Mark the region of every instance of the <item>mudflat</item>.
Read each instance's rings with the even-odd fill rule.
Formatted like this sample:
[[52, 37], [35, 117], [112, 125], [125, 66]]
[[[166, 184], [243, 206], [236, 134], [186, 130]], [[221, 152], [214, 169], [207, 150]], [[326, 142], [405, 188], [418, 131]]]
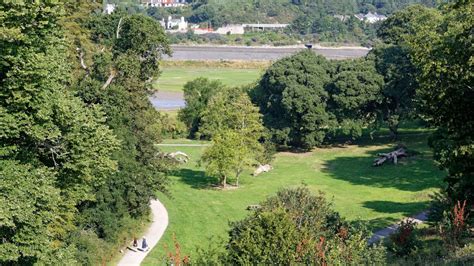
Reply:
[[[283, 57], [291, 55], [301, 50], [308, 49], [303, 46], [273, 47], [257, 47], [235, 46], [192, 46], [172, 45], [173, 55], [170, 57], [166, 56], [163, 60], [174, 60], [179, 61], [192, 60], [196, 61], [215, 60], [232, 60], [265, 61], [265, 60], [272, 61], [277, 60]], [[325, 47], [317, 46], [312, 48], [313, 51], [329, 59], [337, 59], [358, 58], [366, 56], [370, 49], [362, 47]]]

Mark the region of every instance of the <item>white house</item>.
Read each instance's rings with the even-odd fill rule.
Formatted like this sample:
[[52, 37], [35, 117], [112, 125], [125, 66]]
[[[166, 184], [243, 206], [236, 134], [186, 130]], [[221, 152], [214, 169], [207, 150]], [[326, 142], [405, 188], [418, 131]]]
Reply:
[[170, 30], [176, 28], [176, 30], [181, 31], [186, 31], [188, 28], [188, 23], [189, 22], [185, 21], [184, 17], [182, 17], [179, 19], [173, 19], [170, 15], [166, 23], [166, 29]]
[[379, 21], [383, 21], [387, 19], [387, 17], [386, 16], [375, 13], [372, 13], [370, 12], [366, 14], [358, 14], [354, 15], [356, 18], [362, 21], [364, 21], [368, 23], [375, 23]]
[[108, 14], [114, 13], [112, 12], [114, 11], [116, 7], [115, 4], [106, 4], [104, 8], [103, 13]]

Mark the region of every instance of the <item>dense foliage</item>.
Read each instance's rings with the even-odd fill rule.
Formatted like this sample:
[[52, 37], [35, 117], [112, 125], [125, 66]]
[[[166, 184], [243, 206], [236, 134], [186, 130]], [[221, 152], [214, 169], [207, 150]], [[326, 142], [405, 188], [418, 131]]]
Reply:
[[309, 51], [305, 51], [280, 60], [275, 63], [266, 71], [257, 87], [252, 93], [253, 101], [259, 105], [266, 127], [270, 129], [275, 142], [305, 148], [309, 148], [321, 143], [324, 139], [326, 132], [332, 127], [333, 117], [326, 110], [328, 94], [324, 87], [330, 82], [331, 64], [321, 56]]
[[0, 62], [0, 125], [0, 209], [0, 264], [96, 264], [107, 260], [120, 243], [149, 212], [148, 203], [157, 190], [165, 191], [165, 175], [168, 165], [154, 144], [161, 140], [161, 116], [148, 101], [149, 87], [159, 74], [159, 61], [163, 53], [169, 53], [166, 37], [156, 21], [141, 15], [115, 14], [111, 16], [102, 16], [95, 1], [71, 1], [63, 3], [44, 1], [26, 4], [22, 1], [8, 1], [0, 4]]
[[202, 117], [205, 110], [211, 98], [219, 91], [224, 89], [224, 85], [218, 81], [211, 81], [205, 78], [198, 78], [185, 84], [183, 89], [184, 97], [186, 104], [185, 108], [181, 109], [179, 112], [179, 116], [180, 120], [184, 122], [188, 129], [191, 137], [193, 138], [198, 137], [196, 138], [207, 137], [205, 136], [201, 136], [200, 131], [200, 127], [202, 123]]
[[1, 167], [0, 203], [1, 208], [0, 229], [2, 240], [0, 262], [7, 263], [31, 264], [36, 263], [55, 264], [73, 261], [74, 248], [66, 242], [71, 231], [76, 230], [77, 206], [94, 199], [96, 189], [107, 182], [111, 172], [115, 172], [117, 165], [110, 155], [117, 150], [119, 142], [104, 122], [106, 118], [100, 105], [87, 106], [68, 89], [69, 69], [66, 54], [67, 50], [58, 23], [61, 6], [53, 2], [43, 3], [38, 2], [26, 4], [19, 2], [7, 2], [0, 5], [1, 40], [0, 108], [1, 128]]
[[417, 78], [419, 74], [419, 70], [414, 64], [410, 54], [410, 49], [403, 37], [404, 36], [416, 34], [416, 25], [422, 23], [428, 25], [433, 25], [440, 17], [439, 12], [435, 9], [431, 9], [418, 5], [413, 5], [396, 13], [381, 24], [376, 35], [384, 42], [377, 44], [368, 57], [375, 61], [377, 71], [384, 77], [385, 83], [382, 92], [384, 99], [380, 107], [381, 117], [388, 125], [393, 137], [397, 137], [399, 123], [404, 120], [413, 119], [416, 115], [416, 91], [419, 87]]
[[276, 62], [265, 72], [257, 87], [251, 93], [254, 102], [258, 104], [263, 115], [265, 125], [270, 131], [276, 143], [306, 149], [319, 145], [329, 136], [338, 133], [353, 137], [361, 136], [363, 127], [376, 123], [379, 111], [378, 107], [382, 101], [381, 89], [383, 84], [383, 78], [376, 71], [373, 62], [363, 59], [338, 62], [331, 62], [320, 56], [310, 51], [304, 51]]
[[443, 16], [441, 20], [436, 20], [434, 24], [423, 22], [415, 25], [417, 35], [401, 34], [403, 38], [407, 39], [411, 50], [411, 55], [415, 64], [421, 70], [418, 78], [420, 85], [418, 92], [420, 103], [420, 111], [424, 118], [432, 125], [439, 128], [430, 141], [435, 153], [435, 159], [439, 162], [441, 167], [449, 171], [446, 180], [448, 184], [447, 192], [450, 198], [457, 200], [468, 200], [469, 204], [473, 204], [474, 194], [474, 123], [473, 116], [469, 115], [474, 99], [474, 91], [472, 87], [474, 83], [473, 48], [474, 5], [473, 1], [457, 1], [446, 5], [442, 9]]
[[154, 197], [157, 190], [164, 191], [164, 174], [168, 168], [155, 144], [161, 141], [162, 117], [152, 106], [148, 98], [151, 92], [150, 87], [159, 75], [159, 61], [163, 53], [169, 53], [167, 41], [163, 31], [155, 21], [142, 15], [126, 15], [121, 12], [110, 16], [98, 15], [92, 17], [87, 24], [91, 34], [91, 39], [97, 47], [103, 47], [103, 50], [93, 51], [93, 62], [83, 79], [78, 82], [77, 93], [88, 105], [100, 104], [107, 114], [107, 122], [121, 142], [120, 150], [114, 153], [114, 157], [117, 161], [119, 171], [110, 176], [109, 181], [95, 191], [97, 200], [81, 206], [83, 217], [83, 226], [95, 232], [100, 237], [114, 242], [130, 217], [135, 218], [146, 216], [149, 212], [148, 201]]
[[[286, 33], [292, 39], [319, 42], [344, 42], [359, 43], [370, 45], [375, 38], [375, 30], [378, 24], [371, 24], [360, 21], [353, 14], [373, 12], [388, 15], [411, 4], [423, 4], [431, 7], [436, 4], [436, 0], [376, 0], [337, 0], [333, 1], [311, 0], [219, 0], [198, 0], [190, 1], [191, 5], [183, 8], [149, 8], [146, 13], [158, 20], [165, 19], [169, 16], [183, 16], [191, 22], [206, 27], [210, 26], [215, 28], [228, 24], [257, 23], [286, 23], [290, 25]], [[201, 40], [200, 36], [193, 36], [188, 34], [180, 36], [195, 42]], [[277, 40], [269, 41], [274, 44], [290, 42], [283, 37]], [[225, 38], [221, 38], [217, 35], [214, 37], [226, 43], [232, 42]], [[213, 42], [213, 38], [208, 38]]]
[[263, 148], [259, 141], [263, 136], [264, 129], [258, 108], [253, 105], [247, 93], [238, 89], [228, 89], [217, 92], [210, 100], [207, 107], [202, 114], [202, 125], [200, 129], [201, 135], [209, 136], [212, 141], [212, 145], [203, 154], [201, 160], [205, 167], [208, 175], [217, 177], [224, 188], [228, 178], [232, 177], [236, 179], [236, 186], [239, 186], [239, 178], [242, 172], [253, 165], [260, 163], [256, 161], [260, 157], [263, 152]]
[[229, 234], [230, 238], [226, 246], [226, 250], [217, 256], [213, 254], [209, 256], [204, 253], [205, 258], [199, 258], [198, 261], [212, 264], [216, 263], [235, 264], [241, 265], [246, 264], [304, 264], [327, 265], [354, 264], [377, 264], [384, 263], [385, 257], [385, 249], [378, 246], [371, 247], [365, 244], [368, 239], [368, 231], [361, 225], [351, 225], [340, 217], [338, 213], [332, 210], [331, 204], [326, 201], [323, 194], [314, 195], [306, 188], [294, 188], [282, 190], [262, 203], [260, 208], [241, 221], [233, 222]]

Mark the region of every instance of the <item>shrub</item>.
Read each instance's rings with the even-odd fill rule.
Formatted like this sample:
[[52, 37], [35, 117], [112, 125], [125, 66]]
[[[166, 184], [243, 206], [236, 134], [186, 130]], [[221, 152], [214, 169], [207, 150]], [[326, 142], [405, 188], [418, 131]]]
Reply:
[[305, 187], [290, 189], [285, 189], [261, 204], [261, 208], [254, 212], [243, 220], [231, 224], [230, 239], [227, 245], [227, 254], [221, 256], [220, 263], [241, 265], [256, 264], [278, 264], [286, 265], [290, 264], [343, 265], [380, 264], [385, 261], [385, 248], [378, 246], [367, 246], [368, 232], [363, 225], [352, 225], [343, 220], [338, 213], [332, 210], [331, 204], [326, 201], [323, 194], [314, 195]]
[[467, 203], [465, 199], [462, 203], [459, 200], [453, 207], [451, 212], [445, 212], [442, 220], [439, 225], [439, 232], [444, 242], [446, 247], [451, 250], [461, 246], [463, 238], [467, 237], [468, 233], [467, 219], [468, 217], [466, 206]]
[[417, 236], [416, 226], [416, 222], [410, 219], [401, 222], [397, 230], [394, 234], [389, 237], [391, 241], [389, 245], [389, 249], [397, 255], [400, 256], [406, 256], [412, 253], [417, 250], [420, 246], [420, 242]]
[[174, 266], [189, 265], [190, 263], [190, 257], [181, 253], [181, 247], [179, 243], [176, 238], [175, 234], [173, 234], [173, 250], [168, 249], [167, 245], [163, 248], [165, 248], [166, 255], [165, 262], [166, 260], [166, 265], [176, 265]]

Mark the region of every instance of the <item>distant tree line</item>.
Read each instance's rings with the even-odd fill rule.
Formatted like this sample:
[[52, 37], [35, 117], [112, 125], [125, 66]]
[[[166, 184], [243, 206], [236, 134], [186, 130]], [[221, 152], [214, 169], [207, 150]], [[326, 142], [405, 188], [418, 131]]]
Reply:
[[[317, 42], [346, 42], [359, 43], [370, 46], [376, 37], [375, 31], [379, 23], [369, 24], [359, 20], [352, 15], [371, 12], [388, 15], [411, 4], [421, 4], [431, 7], [436, 6], [437, 0], [356, 0], [339, 0], [333, 1], [311, 0], [226, 0], [222, 1], [210, 0], [198, 0], [192, 2], [190, 6], [185, 8], [149, 8], [146, 13], [158, 20], [165, 19], [169, 16], [183, 16], [193, 23], [216, 28], [226, 24], [251, 23], [290, 23], [287, 33], [295, 39], [300, 39]], [[345, 16], [341, 19], [334, 16], [336, 15]]]

